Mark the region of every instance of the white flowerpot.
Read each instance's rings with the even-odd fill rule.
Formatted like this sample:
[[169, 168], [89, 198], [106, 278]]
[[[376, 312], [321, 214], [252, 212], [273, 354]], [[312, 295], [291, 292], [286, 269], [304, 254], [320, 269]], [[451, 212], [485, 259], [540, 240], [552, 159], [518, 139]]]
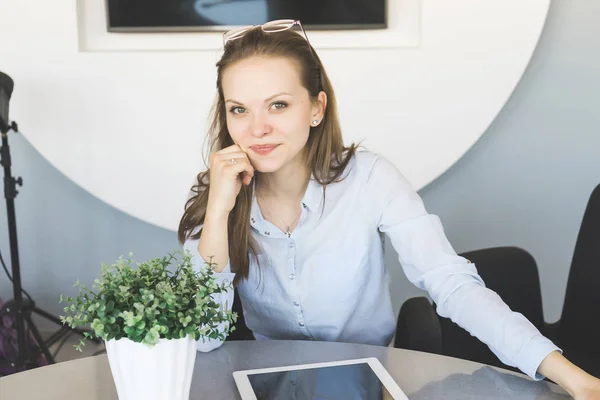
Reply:
[[106, 344], [107, 355], [119, 400], [189, 400], [192, 376], [196, 357], [196, 342], [190, 335], [185, 338], [172, 340], [160, 339], [156, 345], [152, 347], [123, 338], [119, 340], [109, 340]]

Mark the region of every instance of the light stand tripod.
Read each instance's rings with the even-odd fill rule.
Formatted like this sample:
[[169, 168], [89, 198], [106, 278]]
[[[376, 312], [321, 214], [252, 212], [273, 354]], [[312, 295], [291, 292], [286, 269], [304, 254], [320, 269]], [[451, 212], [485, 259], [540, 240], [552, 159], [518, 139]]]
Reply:
[[[0, 359], [0, 367], [4, 367], [17, 372], [30, 368], [39, 366], [38, 362], [40, 354], [44, 355], [49, 363], [54, 364], [55, 360], [49, 349], [51, 345], [73, 333], [83, 336], [85, 331], [64, 326], [59, 318], [37, 307], [31, 297], [27, 294], [27, 299], [23, 299], [23, 291], [21, 283], [14, 200], [18, 193], [16, 189], [17, 184], [21, 186], [23, 182], [21, 177], [15, 179], [11, 174], [11, 159], [8, 141], [8, 132], [11, 128], [14, 132], [18, 132], [17, 124], [13, 121], [10, 127], [0, 123], [0, 131], [2, 138], [2, 146], [0, 150], [0, 163], [4, 169], [4, 191], [6, 200], [11, 256], [12, 278], [14, 298], [5, 303], [0, 310], [0, 325], [4, 316], [12, 316], [16, 320], [17, 344], [17, 353], [15, 359], [4, 361]], [[32, 312], [60, 326], [61, 327], [44, 342], [39, 331], [32, 319]], [[29, 334], [30, 332], [38, 346], [33, 346], [30, 340]], [[94, 342], [99, 343], [99, 339], [93, 338]]]

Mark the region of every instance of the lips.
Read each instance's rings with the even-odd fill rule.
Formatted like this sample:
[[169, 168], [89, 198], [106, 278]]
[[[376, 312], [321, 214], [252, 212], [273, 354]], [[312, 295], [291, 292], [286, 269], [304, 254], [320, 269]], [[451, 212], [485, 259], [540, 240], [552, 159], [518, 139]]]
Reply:
[[280, 145], [277, 144], [267, 144], [263, 145], [256, 145], [250, 146], [250, 150], [251, 149], [257, 154], [262, 155], [266, 155], [270, 153], [276, 148]]

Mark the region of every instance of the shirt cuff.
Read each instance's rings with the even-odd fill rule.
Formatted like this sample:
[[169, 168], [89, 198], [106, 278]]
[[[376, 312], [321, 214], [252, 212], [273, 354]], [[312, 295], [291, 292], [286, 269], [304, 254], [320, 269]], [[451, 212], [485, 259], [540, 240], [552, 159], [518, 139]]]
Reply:
[[[234, 299], [234, 290], [232, 286], [229, 286], [226, 291], [218, 293], [212, 293], [211, 297], [216, 303], [221, 305], [221, 310], [225, 312], [231, 311]], [[219, 347], [223, 344], [224, 340], [218, 339], [213, 339], [206, 337], [201, 337], [197, 342], [197, 350], [201, 352], [209, 352]], [[219, 284], [230, 285], [233, 281], [235, 274], [228, 272], [222, 272], [217, 274], [216, 272], [215, 279]], [[229, 321], [224, 321], [219, 323], [216, 329], [220, 332], [223, 333], [229, 329]], [[198, 253], [198, 257], [201, 261], [202, 259]]]
[[[191, 261], [193, 266], [195, 270], [199, 272], [208, 262], [200, 255], [197, 248], [199, 240], [187, 240], [183, 247], [184, 251], [189, 250], [192, 256]], [[229, 260], [221, 272], [216, 272], [215, 270], [215, 274], [223, 276], [230, 275], [226, 278], [232, 280], [235, 275], [231, 271]]]
[[[211, 351], [222, 346], [224, 341], [220, 339], [214, 339], [201, 337], [196, 343], [196, 347], [197, 351], [206, 353]], [[229, 322], [221, 322], [217, 328], [218, 331], [223, 332], [229, 328]]]
[[520, 359], [522, 360], [519, 364], [519, 368], [535, 381], [543, 380], [545, 377], [537, 372], [540, 365], [545, 358], [553, 351], [558, 351], [562, 354], [563, 351], [547, 338], [541, 335], [536, 335], [526, 344]]

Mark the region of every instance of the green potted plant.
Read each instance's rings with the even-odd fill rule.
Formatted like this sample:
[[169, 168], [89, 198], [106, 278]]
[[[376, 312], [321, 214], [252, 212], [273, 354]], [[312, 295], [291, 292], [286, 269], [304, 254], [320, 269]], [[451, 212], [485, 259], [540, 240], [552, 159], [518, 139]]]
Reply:
[[[120, 400], [137, 399], [157, 399], [188, 400], [196, 354], [196, 341], [223, 340], [232, 331], [236, 316], [221, 299], [231, 287], [230, 282], [220, 282], [213, 270], [214, 264], [208, 262], [198, 271], [193, 271], [190, 253], [177, 251], [162, 258], [156, 258], [140, 263], [134, 269], [131, 253], [127, 259], [120, 257], [114, 265], [103, 265], [100, 278], [96, 280], [91, 289], [77, 282], [79, 293], [75, 298], [61, 296], [60, 301], [68, 304], [64, 309], [65, 315], [61, 317], [62, 322], [72, 327], [90, 327], [94, 334], [105, 341], [111, 371]], [[81, 340], [78, 349], [85, 343], [87, 337]]]

